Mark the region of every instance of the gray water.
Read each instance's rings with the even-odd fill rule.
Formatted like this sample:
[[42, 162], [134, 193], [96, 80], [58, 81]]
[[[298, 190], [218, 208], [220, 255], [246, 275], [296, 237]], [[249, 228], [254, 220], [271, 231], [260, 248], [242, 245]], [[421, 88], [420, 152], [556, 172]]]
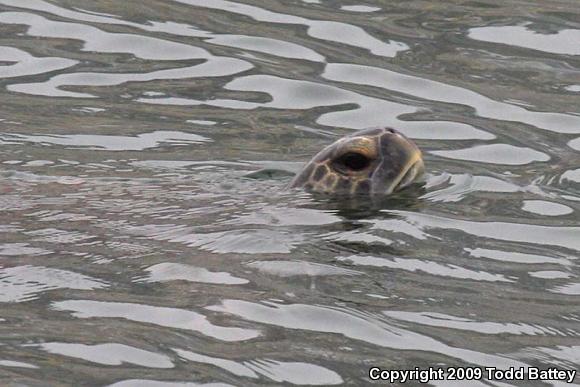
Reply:
[[[436, 367], [532, 367], [577, 370], [580, 363], [580, 8], [576, 0], [526, 1], [378, 1], [362, 3], [330, 0], [277, 1], [181, 0], [0, 0], [0, 385], [12, 386], [367, 385], [370, 366], [388, 370]], [[284, 189], [290, 178], [250, 179], [243, 176], [262, 167], [296, 171], [323, 146], [356, 129], [380, 125], [396, 127], [423, 148], [428, 172], [424, 191], [400, 195], [377, 205], [335, 202]], [[496, 381], [484, 377], [473, 381], [429, 381], [432, 386], [570, 385], [563, 381]]]

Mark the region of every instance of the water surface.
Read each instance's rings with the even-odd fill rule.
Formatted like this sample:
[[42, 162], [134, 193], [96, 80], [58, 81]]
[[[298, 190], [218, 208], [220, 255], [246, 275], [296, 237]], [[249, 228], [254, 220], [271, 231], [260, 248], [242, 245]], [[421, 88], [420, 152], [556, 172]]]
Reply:
[[[89, 1], [0, 0], [0, 304], [0, 381], [9, 386], [80, 385], [119, 386], [366, 385], [370, 366], [392, 369], [463, 366], [580, 368], [580, 67], [580, 10], [574, 0], [531, 2], [346, 1], [318, 0], [299, 1], [153, 0], [135, 2]], [[323, 146], [354, 130], [377, 125], [393, 126], [415, 140], [424, 151], [428, 172], [424, 191], [401, 195], [380, 203], [338, 203], [283, 189], [290, 178], [248, 179], [243, 176], [264, 167], [295, 171]], [[566, 385], [562, 382], [520, 382], [479, 380], [457, 385]]]

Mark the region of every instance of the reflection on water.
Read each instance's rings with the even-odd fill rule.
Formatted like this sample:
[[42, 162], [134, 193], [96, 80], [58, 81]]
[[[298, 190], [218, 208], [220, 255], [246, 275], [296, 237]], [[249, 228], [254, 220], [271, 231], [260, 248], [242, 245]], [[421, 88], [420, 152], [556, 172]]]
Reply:
[[[0, 133], [0, 378], [6, 385], [201, 386], [260, 385], [366, 385], [369, 366], [397, 369], [436, 366], [554, 367], [579, 368], [580, 146], [580, 67], [578, 6], [570, 0], [523, 4], [515, 1], [350, 3], [325, 0], [236, 2], [195, 0], [141, 1], [139, 8], [111, 1], [0, 0], [0, 94], [3, 98]], [[378, 201], [336, 200], [283, 189], [294, 173], [320, 148], [352, 130], [377, 125], [394, 126], [416, 141], [424, 150], [428, 172], [424, 185]], [[513, 385], [482, 380], [459, 385]], [[248, 174], [262, 168], [286, 170]], [[555, 382], [518, 385], [565, 385]]]
[[542, 31], [542, 26], [538, 26], [539, 31], [534, 30], [529, 22], [520, 25], [502, 26], [489, 26], [469, 29], [468, 36], [473, 39], [497, 43], [505, 43], [505, 35], [509, 36], [509, 45], [518, 46], [557, 54], [580, 55], [580, 47], [577, 43], [580, 39], [580, 30], [576, 29], [562, 29], [558, 26], [548, 26], [545, 32]]

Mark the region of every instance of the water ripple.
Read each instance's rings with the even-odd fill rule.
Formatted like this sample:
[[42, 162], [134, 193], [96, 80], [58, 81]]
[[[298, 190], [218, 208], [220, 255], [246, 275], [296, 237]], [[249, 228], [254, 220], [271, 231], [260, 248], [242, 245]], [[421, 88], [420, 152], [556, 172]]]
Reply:
[[480, 145], [466, 149], [437, 151], [431, 151], [432, 154], [443, 157], [459, 160], [465, 160], [479, 162], [489, 164], [514, 165], [523, 165], [535, 162], [546, 162], [551, 158], [544, 153], [528, 148], [522, 147], [518, 147], [508, 144], [490, 144], [488, 145]]
[[534, 254], [509, 251], [494, 250], [490, 249], [478, 248], [473, 249], [469, 248], [464, 249], [472, 256], [478, 258], [487, 258], [507, 262], [523, 263], [527, 264], [550, 263], [558, 264], [566, 266], [572, 266], [572, 261], [568, 259], [545, 256]]
[[474, 271], [456, 265], [448, 264], [443, 264], [415, 259], [403, 258], [394, 258], [390, 259], [368, 256], [351, 256], [347, 257], [338, 257], [337, 259], [342, 262], [349, 262], [355, 265], [362, 266], [383, 267], [404, 270], [413, 272], [417, 271], [427, 273], [432, 275], [462, 279], [469, 279], [478, 281], [505, 282], [513, 282], [513, 280], [506, 278], [502, 275], [489, 273], [482, 271]]
[[71, 74], [62, 74], [54, 76], [45, 82], [37, 83], [13, 84], [8, 86], [8, 90], [34, 95], [38, 95], [58, 97], [91, 98], [96, 98], [94, 95], [86, 93], [68, 91], [59, 89], [63, 86], [114, 86], [129, 82], [146, 82], [154, 80], [164, 80], [209, 77], [218, 77], [235, 74], [250, 69], [253, 65], [231, 58], [215, 58], [215, 59], [195, 66], [155, 71], [147, 73], [91, 73], [79, 72]]
[[550, 216], [558, 216], [567, 215], [573, 213], [574, 211], [573, 209], [565, 205], [542, 200], [525, 200], [522, 209], [525, 211], [541, 215]]
[[264, 376], [273, 381], [280, 383], [284, 382], [296, 385], [331, 385], [342, 384], [343, 380], [336, 372], [317, 365], [300, 362], [283, 362], [270, 359], [265, 359], [242, 362], [237, 362], [230, 360], [212, 357], [189, 351], [174, 348], [173, 350], [182, 358], [195, 362], [209, 364], [220, 368], [237, 376], [257, 379], [260, 375]]
[[46, 73], [65, 69], [74, 66], [79, 63], [78, 61], [64, 58], [50, 57], [36, 57], [20, 49], [10, 47], [0, 46], [0, 58], [9, 58], [11, 62], [16, 62], [10, 65], [0, 66], [0, 78], [9, 78]]
[[40, 368], [36, 366], [31, 364], [17, 361], [5, 360], [0, 360], [0, 367], [13, 367], [22, 368], [37, 369]]
[[313, 277], [318, 276], [328, 276], [345, 275], [350, 276], [363, 274], [362, 272], [316, 263], [301, 261], [260, 261], [256, 262], [252, 262], [247, 264], [248, 267], [254, 268], [264, 273], [281, 277], [304, 276], [309, 276]]
[[16, 134], [0, 133], [0, 145], [12, 145], [22, 143], [34, 143], [41, 144], [60, 145], [75, 148], [82, 148], [96, 150], [119, 151], [144, 150], [164, 145], [180, 146], [194, 144], [198, 144], [213, 141], [206, 137], [191, 133], [187, 133], [175, 131], [155, 131], [148, 133], [144, 133], [133, 136], [105, 135], [90, 134], [53, 135], [49, 136]]
[[580, 41], [580, 29], [562, 29], [558, 31], [549, 33], [541, 33], [530, 28], [533, 23], [527, 22], [517, 26], [491, 26], [472, 28], [468, 31], [468, 37], [472, 39], [488, 42], [513, 45], [556, 54], [576, 55], [580, 55], [580, 47], [576, 42]]
[[39, 266], [23, 265], [21, 266], [0, 268], [0, 302], [23, 302], [32, 300], [37, 298], [39, 294], [50, 290], [61, 289], [68, 289], [89, 290], [105, 288], [109, 286], [106, 282], [84, 275], [70, 271]]
[[165, 225], [132, 226], [126, 227], [127, 231], [134, 235], [141, 235], [150, 237], [156, 240], [162, 240], [177, 243], [181, 243], [193, 247], [198, 247], [214, 253], [229, 253], [233, 252], [250, 254], [273, 253], [288, 253], [297, 245], [305, 240], [305, 235], [293, 233], [286, 231], [280, 231], [265, 229], [250, 229], [210, 232], [198, 232], [193, 228], [185, 226], [165, 224]]
[[140, 35], [105, 32], [95, 27], [77, 23], [53, 21], [31, 13], [17, 12], [5, 12], [0, 14], [0, 23], [9, 24], [21, 24], [29, 26], [27, 33], [29, 36], [68, 39], [76, 39], [84, 41], [83, 51], [106, 53], [126, 53], [131, 54], [138, 58], [150, 60], [169, 60], [206, 59], [212, 57], [206, 50], [196, 47], [175, 42]]
[[3, 244], [0, 244], [0, 256], [26, 256], [45, 255], [51, 253], [51, 251], [36, 247], [30, 247], [28, 243], [7, 243]]
[[[324, 77], [333, 80], [373, 86], [408, 94], [421, 98], [443, 102], [472, 106], [480, 116], [502, 120], [522, 122], [540, 128], [561, 133], [580, 133], [580, 117], [574, 115], [544, 112], [533, 112], [518, 106], [496, 101], [468, 89], [418, 77], [400, 74], [389, 70], [351, 64], [330, 64], [325, 68]], [[488, 138], [494, 138], [494, 135], [487, 134]]]
[[259, 331], [251, 329], [218, 326], [209, 322], [206, 316], [196, 312], [172, 308], [128, 303], [92, 301], [88, 300], [68, 300], [53, 303], [53, 309], [60, 311], [67, 311], [79, 318], [120, 318], [138, 322], [153, 324], [167, 327], [195, 331], [207, 336], [220, 340], [229, 342], [249, 340], [260, 335]]
[[447, 218], [431, 215], [401, 212], [397, 212], [402, 216], [406, 218], [408, 225], [422, 234], [422, 230], [434, 228], [444, 228], [448, 230], [455, 229], [470, 234], [481, 237], [520, 242], [532, 244], [539, 244], [563, 247], [574, 250], [580, 251], [580, 239], [576, 237], [580, 232], [580, 227], [569, 226], [565, 227], [543, 225], [523, 224], [504, 222], [479, 222]]
[[271, 23], [284, 24], [293, 24], [304, 25], [308, 27], [307, 31], [308, 35], [315, 38], [362, 48], [369, 50], [373, 54], [388, 57], [393, 57], [399, 52], [408, 50], [409, 46], [404, 43], [393, 41], [386, 43], [372, 36], [360, 27], [341, 22], [318, 20], [311, 20], [306, 18], [285, 14], [275, 12], [254, 6], [245, 4], [237, 3], [225, 0], [215, 0], [209, 3], [202, 0], [173, 0], [180, 3], [206, 8], [210, 8], [248, 16], [258, 21]]
[[122, 344], [114, 343], [110, 343], [90, 345], [75, 343], [48, 342], [38, 345], [29, 345], [32, 346], [37, 346], [41, 349], [50, 353], [71, 357], [105, 365], [119, 365], [126, 363], [153, 368], [173, 368], [174, 364], [167, 356], [159, 354]]
[[194, 282], [198, 282], [216, 284], [232, 285], [247, 284], [249, 281], [245, 279], [233, 276], [231, 274], [224, 272], [212, 272], [206, 269], [183, 264], [173, 263], [165, 262], [167, 263], [160, 263], [145, 269], [149, 274], [146, 278], [140, 281], [151, 282], [160, 282], [176, 280], [184, 280]]
[[443, 343], [426, 336], [387, 324], [372, 317], [360, 314], [354, 311], [320, 306], [299, 304], [287, 305], [271, 303], [268, 306], [240, 300], [224, 300], [221, 305], [207, 307], [211, 310], [232, 314], [248, 320], [287, 328], [329, 333], [337, 333], [349, 338], [384, 347], [405, 350], [414, 350], [438, 352], [454, 358], [460, 358], [472, 363], [480, 365], [503, 367], [512, 366], [524, 366], [519, 362], [506, 358], [448, 346]]
[[384, 314], [389, 317], [404, 321], [433, 326], [455, 329], [466, 330], [481, 333], [495, 335], [505, 334], [518, 335], [566, 335], [551, 328], [547, 328], [521, 323], [500, 323], [489, 321], [477, 321], [465, 318], [440, 313], [426, 312], [385, 311]]
[[108, 387], [233, 387], [233, 384], [217, 383], [203, 383], [183, 382], [161, 381], [141, 379], [131, 379], [114, 383], [107, 386]]

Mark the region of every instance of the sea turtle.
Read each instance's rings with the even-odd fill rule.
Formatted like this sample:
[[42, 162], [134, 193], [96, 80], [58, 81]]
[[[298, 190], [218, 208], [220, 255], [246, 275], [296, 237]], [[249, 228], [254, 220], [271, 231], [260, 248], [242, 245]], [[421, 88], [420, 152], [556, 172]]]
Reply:
[[409, 139], [396, 130], [389, 128], [372, 128], [359, 131], [342, 138], [320, 151], [295, 177], [290, 183], [289, 188], [302, 187], [309, 191], [326, 194], [350, 196], [363, 195], [388, 195], [410, 185], [418, 179], [424, 172], [424, 165], [420, 149]]

